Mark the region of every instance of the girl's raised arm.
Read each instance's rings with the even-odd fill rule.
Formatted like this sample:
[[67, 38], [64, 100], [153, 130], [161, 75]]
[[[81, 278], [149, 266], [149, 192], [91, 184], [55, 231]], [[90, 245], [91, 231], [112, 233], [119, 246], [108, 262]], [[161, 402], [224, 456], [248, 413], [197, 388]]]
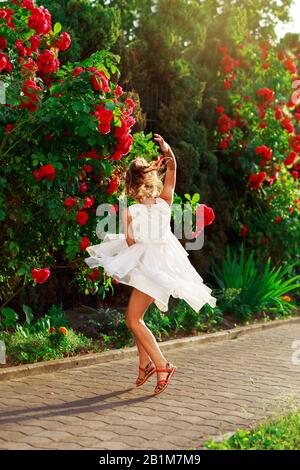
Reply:
[[167, 162], [167, 169], [166, 174], [164, 180], [164, 184], [163, 189], [160, 195], [161, 198], [165, 200], [171, 206], [173, 201], [173, 197], [176, 184], [176, 179], [177, 163], [173, 152], [169, 144], [166, 143], [162, 137], [158, 134], [154, 134], [154, 138], [159, 144], [164, 155], [164, 158]]

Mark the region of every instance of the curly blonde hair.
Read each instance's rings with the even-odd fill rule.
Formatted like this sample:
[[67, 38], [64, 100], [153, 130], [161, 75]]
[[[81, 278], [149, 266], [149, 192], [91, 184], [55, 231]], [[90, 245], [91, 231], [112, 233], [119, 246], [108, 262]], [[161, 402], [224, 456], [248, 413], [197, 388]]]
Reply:
[[141, 201], [147, 198], [154, 198], [158, 196], [162, 190], [163, 186], [161, 176], [159, 172], [163, 164], [162, 160], [152, 161], [150, 163], [143, 157], [136, 157], [130, 164], [125, 174], [125, 188], [128, 195], [134, 199]]

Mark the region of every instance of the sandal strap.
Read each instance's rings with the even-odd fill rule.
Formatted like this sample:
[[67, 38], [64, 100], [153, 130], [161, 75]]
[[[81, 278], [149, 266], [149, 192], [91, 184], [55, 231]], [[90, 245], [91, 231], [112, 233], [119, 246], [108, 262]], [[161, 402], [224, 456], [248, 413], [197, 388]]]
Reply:
[[139, 366], [139, 369], [144, 372], [148, 369], [149, 369], [149, 371], [153, 370], [153, 366], [149, 368], [149, 366], [153, 364], [153, 363], [152, 359], [145, 367], [146, 368], [143, 368]]
[[169, 373], [175, 368], [173, 367], [169, 368], [159, 369], [156, 369], [157, 372], [169, 372]]
[[159, 385], [163, 383], [169, 383], [169, 380], [167, 379], [162, 379], [158, 381], [157, 380], [157, 385]]
[[167, 362], [166, 364], [166, 368], [158, 369], [155, 370], [158, 372], [170, 372], [174, 369], [174, 365], [173, 367], [169, 367], [167, 366], [171, 363]]

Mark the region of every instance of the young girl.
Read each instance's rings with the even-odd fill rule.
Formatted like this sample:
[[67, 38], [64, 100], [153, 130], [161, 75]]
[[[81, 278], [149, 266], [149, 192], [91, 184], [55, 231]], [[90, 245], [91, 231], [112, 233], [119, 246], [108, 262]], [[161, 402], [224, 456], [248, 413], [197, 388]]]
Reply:
[[197, 313], [206, 302], [214, 308], [217, 300], [211, 295], [211, 289], [203, 283], [203, 279], [188, 260], [188, 254], [171, 230], [170, 222], [171, 208], [176, 181], [177, 164], [173, 151], [160, 135], [154, 134], [154, 138], [159, 144], [164, 157], [163, 162], [167, 164], [163, 185], [157, 173], [163, 160], [154, 161], [149, 164], [145, 158], [138, 157], [132, 161], [125, 174], [125, 185], [127, 194], [138, 202], [124, 209], [122, 215], [124, 226], [124, 233], [116, 234], [106, 233], [102, 243], [86, 248], [90, 256], [84, 260], [90, 267], [103, 266], [107, 274], [118, 281], [133, 287], [126, 312], [126, 323], [134, 336], [139, 355], [139, 375], [136, 381], [136, 386], [142, 386], [156, 371], [157, 375], [157, 384], [153, 392], [156, 396], [165, 390], [176, 370], [176, 366], [169, 362], [160, 349], [154, 336], [142, 319], [147, 309], [152, 302], [164, 313], [168, 310], [169, 296], [184, 299]]

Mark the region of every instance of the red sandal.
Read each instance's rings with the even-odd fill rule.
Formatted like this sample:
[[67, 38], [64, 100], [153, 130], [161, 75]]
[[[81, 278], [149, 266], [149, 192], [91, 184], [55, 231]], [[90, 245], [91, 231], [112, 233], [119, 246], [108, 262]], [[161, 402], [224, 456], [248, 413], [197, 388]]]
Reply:
[[176, 366], [170, 367], [169, 368], [170, 363], [168, 361], [166, 364], [166, 368], [162, 369], [156, 369], [156, 372], [168, 372], [168, 374], [166, 378], [165, 379], [161, 379], [157, 381], [157, 384], [154, 391], [154, 395], [157, 395], [163, 392], [167, 387], [170, 382], [171, 378], [174, 374], [177, 368]]
[[140, 386], [142, 385], [155, 373], [156, 369], [155, 364], [154, 366], [152, 359], [146, 366], [145, 368], [139, 367], [140, 370], [144, 372], [144, 374], [145, 374], [143, 378], [139, 378], [139, 376], [136, 381], [136, 386]]

